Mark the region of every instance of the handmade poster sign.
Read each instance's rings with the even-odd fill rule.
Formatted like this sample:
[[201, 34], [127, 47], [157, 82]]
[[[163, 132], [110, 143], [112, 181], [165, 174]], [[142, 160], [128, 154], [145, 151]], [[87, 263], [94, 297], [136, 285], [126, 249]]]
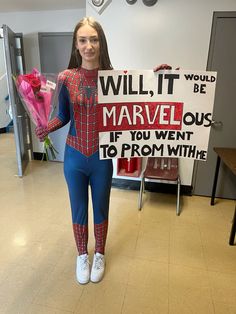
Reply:
[[99, 71], [98, 88], [99, 153], [101, 159], [136, 157], [176, 157], [200, 160], [206, 160], [207, 156], [208, 143], [212, 117], [216, 80], [216, 72], [176, 71], [162, 71], [154, 72], [150, 70], [132, 70], [128, 71]]

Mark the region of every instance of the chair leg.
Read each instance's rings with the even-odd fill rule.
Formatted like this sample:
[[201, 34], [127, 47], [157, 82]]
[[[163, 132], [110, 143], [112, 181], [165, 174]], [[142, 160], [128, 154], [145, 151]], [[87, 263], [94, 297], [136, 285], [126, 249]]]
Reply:
[[177, 186], [178, 184], [177, 189], [177, 200], [176, 215], [178, 215], [179, 217], [180, 213], [180, 190], [181, 182], [179, 176], [177, 180]]
[[234, 245], [234, 241], [236, 232], [236, 208], [235, 206], [235, 210], [233, 219], [232, 226], [230, 234], [229, 244], [232, 245]]
[[141, 210], [142, 208], [142, 198], [144, 187], [144, 176], [141, 180], [140, 185], [139, 197], [138, 204], [138, 210]]

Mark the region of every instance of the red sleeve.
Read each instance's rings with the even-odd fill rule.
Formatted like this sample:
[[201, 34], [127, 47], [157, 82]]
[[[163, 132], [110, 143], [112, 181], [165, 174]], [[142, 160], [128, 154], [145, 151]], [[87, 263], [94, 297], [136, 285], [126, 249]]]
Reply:
[[60, 128], [65, 125], [58, 117], [57, 117], [53, 118], [53, 119], [49, 121], [47, 128], [49, 133], [54, 131]]

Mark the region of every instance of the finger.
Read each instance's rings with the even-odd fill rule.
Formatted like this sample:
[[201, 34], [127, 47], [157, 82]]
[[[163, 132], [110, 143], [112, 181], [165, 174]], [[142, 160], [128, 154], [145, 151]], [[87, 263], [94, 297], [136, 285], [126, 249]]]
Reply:
[[172, 68], [170, 65], [166, 64], [162, 64], [158, 66], [153, 69], [154, 72], [156, 72], [160, 70], [171, 70]]
[[162, 67], [158, 66], [154, 68], [153, 71], [156, 72], [162, 69], [160, 68]]

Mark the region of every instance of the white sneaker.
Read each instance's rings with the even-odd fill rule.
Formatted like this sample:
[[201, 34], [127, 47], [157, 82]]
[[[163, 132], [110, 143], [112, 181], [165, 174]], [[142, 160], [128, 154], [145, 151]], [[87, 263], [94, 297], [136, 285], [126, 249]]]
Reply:
[[95, 253], [94, 256], [91, 273], [90, 280], [95, 283], [101, 281], [101, 280], [103, 277], [105, 269], [105, 257], [104, 255], [99, 253]]
[[84, 254], [77, 256], [76, 274], [77, 281], [81, 284], [85, 284], [89, 282], [89, 276], [90, 272], [89, 267], [89, 263], [88, 254]]

